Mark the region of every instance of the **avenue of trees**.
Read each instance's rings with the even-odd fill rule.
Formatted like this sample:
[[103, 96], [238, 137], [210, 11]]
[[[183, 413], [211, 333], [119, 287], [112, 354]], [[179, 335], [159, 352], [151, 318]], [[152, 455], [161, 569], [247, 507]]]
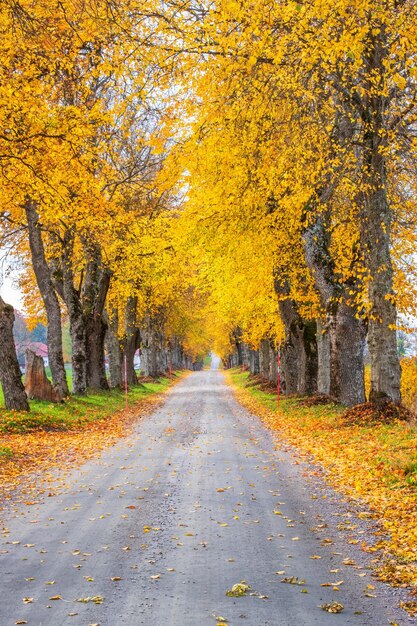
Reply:
[[[45, 319], [53, 387], [64, 397], [69, 393], [63, 359], [62, 319], [68, 319], [72, 348], [73, 393], [122, 384], [125, 355], [130, 385], [136, 381], [132, 355], [141, 346], [144, 374], [155, 375], [171, 367], [189, 367], [212, 347], [228, 363], [238, 364], [275, 381], [280, 350], [284, 393], [327, 394], [349, 406], [365, 401], [364, 352], [367, 343], [371, 367], [370, 401], [400, 403], [401, 370], [397, 347], [398, 315], [416, 315], [415, 241], [416, 237], [417, 8], [412, 0], [314, 0], [187, 2], [144, 0], [63, 0], [57, 4], [24, 0], [5, 0], [0, 9], [0, 211], [1, 243], [21, 259], [26, 308], [34, 320]], [[0, 377], [8, 408], [28, 408], [9, 343], [14, 312], [1, 302]], [[109, 361], [109, 376], [104, 367], [105, 352]]]

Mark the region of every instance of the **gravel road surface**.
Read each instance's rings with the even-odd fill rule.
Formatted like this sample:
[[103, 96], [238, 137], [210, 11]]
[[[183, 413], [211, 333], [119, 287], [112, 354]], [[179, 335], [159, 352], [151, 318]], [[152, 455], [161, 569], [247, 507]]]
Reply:
[[[0, 543], [1, 580], [0, 626], [27, 624], [31, 626], [214, 626], [224, 620], [230, 626], [403, 625], [412, 623], [409, 617], [397, 608], [400, 595], [371, 577], [367, 559], [372, 557], [361, 551], [360, 542], [371, 537], [367, 523], [356, 518], [351, 506], [331, 490], [287, 447], [276, 447], [272, 436], [258, 419], [239, 406], [219, 371], [193, 373], [172, 389], [164, 406], [142, 420], [132, 435], [102, 453], [101, 457], [67, 474], [65, 488], [31, 506], [20, 503], [1, 514], [5, 528]], [[227, 597], [225, 592], [244, 579], [251, 589], [246, 597]], [[334, 601], [344, 605], [343, 613], [326, 613], [320, 606]]]

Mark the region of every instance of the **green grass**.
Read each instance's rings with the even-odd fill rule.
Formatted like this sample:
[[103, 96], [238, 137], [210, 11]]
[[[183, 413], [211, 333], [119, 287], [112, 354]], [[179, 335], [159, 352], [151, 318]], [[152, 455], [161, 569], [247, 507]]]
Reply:
[[[301, 420], [327, 417], [330, 419], [334, 416], [343, 412], [345, 407], [332, 403], [321, 405], [315, 405], [308, 407], [303, 407], [299, 405], [300, 397], [293, 396], [287, 398], [281, 394], [279, 404], [280, 412], [289, 419], [296, 416], [298, 420]], [[253, 397], [273, 412], [277, 412], [278, 404], [278, 398], [277, 394], [270, 391], [263, 391], [257, 386], [251, 386], [248, 372], [236, 368], [229, 371], [233, 381], [237, 386], [248, 389]]]
[[[49, 402], [35, 401], [30, 402], [30, 413], [20, 413], [0, 409], [0, 433], [22, 433], [39, 429], [48, 430], [68, 430], [78, 428], [90, 422], [108, 417], [125, 406], [125, 395], [123, 391], [117, 390], [97, 391], [85, 397], [72, 396], [66, 402], [59, 404], [53, 404]], [[157, 381], [133, 387], [128, 392], [129, 405], [135, 403], [148, 396], [162, 391], [169, 386], [169, 378], [162, 378]]]

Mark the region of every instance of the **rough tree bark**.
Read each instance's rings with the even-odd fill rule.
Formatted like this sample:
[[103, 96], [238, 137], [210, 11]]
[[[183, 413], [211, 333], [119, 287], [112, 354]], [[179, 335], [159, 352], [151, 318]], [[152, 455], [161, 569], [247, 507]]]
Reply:
[[105, 345], [106, 326], [102, 314], [98, 314], [89, 316], [86, 321], [87, 351], [87, 386], [92, 389], [100, 389], [105, 390], [109, 388], [106, 376], [104, 355], [105, 355], [104, 343]]
[[329, 333], [325, 323], [320, 319], [316, 319], [317, 330], [317, 334], [316, 338], [317, 342], [318, 366], [318, 374], [317, 385], [319, 394], [329, 395], [330, 391], [330, 344]]
[[184, 366], [184, 354], [179, 338], [174, 336], [170, 342], [170, 362], [173, 369], [182, 369]]
[[243, 342], [242, 345], [242, 364], [245, 369], [249, 369], [250, 367], [250, 349], [247, 343]]
[[36, 209], [36, 203], [29, 199], [24, 206], [26, 214], [32, 263], [38, 285], [45, 308], [47, 317], [47, 334], [48, 354], [53, 384], [63, 397], [69, 394], [63, 357], [61, 313], [60, 306], [51, 275], [51, 270], [46, 259], [38, 213]]
[[262, 339], [260, 343], [259, 350], [259, 372], [261, 377], [265, 379], [269, 378], [270, 351], [270, 344], [268, 339]]
[[117, 308], [109, 314], [106, 310], [104, 314], [107, 326], [106, 337], [106, 347], [109, 364], [109, 386], [112, 388], [118, 388], [123, 384], [122, 371], [122, 354], [118, 332], [119, 322]]
[[[364, 351], [366, 335], [366, 322], [358, 316], [355, 308], [349, 305], [349, 292], [355, 291], [355, 285], [350, 281], [342, 284], [335, 275], [333, 261], [330, 254], [330, 237], [323, 221], [323, 216], [319, 214], [314, 220], [311, 219], [303, 234], [305, 260], [312, 273], [324, 307], [326, 312], [326, 320], [325, 327], [329, 337], [330, 376], [329, 385], [329, 394], [343, 404], [350, 406], [365, 402], [364, 373]], [[318, 362], [327, 369], [327, 364], [323, 361], [324, 353]], [[319, 373], [319, 380], [325, 378], [327, 372]]]
[[156, 377], [158, 374], [157, 349], [156, 342], [156, 333], [153, 324], [153, 320], [147, 315], [141, 328], [142, 348], [142, 362], [141, 369], [144, 376]]
[[[382, 91], [378, 94], [364, 97], [359, 109], [364, 129], [362, 153], [361, 236], [368, 272], [370, 277], [369, 288], [370, 313], [369, 318], [368, 343], [371, 362], [371, 379], [370, 400], [379, 402], [389, 400], [397, 404], [401, 402], [400, 386], [401, 370], [398, 356], [396, 331], [397, 313], [393, 288], [393, 270], [391, 256], [391, 226], [392, 214], [387, 195], [387, 184], [385, 156], [389, 134], [386, 129], [387, 94]], [[370, 94], [375, 92], [373, 83], [375, 76], [383, 77], [386, 72], [386, 60], [388, 52], [388, 45], [385, 25], [381, 25], [370, 37], [369, 45], [364, 54], [367, 79], [366, 92]]]
[[163, 332], [159, 330], [156, 334], [157, 346], [157, 366], [158, 374], [164, 374], [168, 369], [168, 359], [167, 346], [165, 341]]
[[72, 230], [68, 230], [65, 235], [62, 257], [62, 280], [63, 298], [67, 308], [70, 326], [70, 330], [72, 349], [72, 392], [81, 396], [87, 394], [87, 349], [86, 330], [80, 296], [80, 291], [76, 289], [74, 279], [74, 273], [72, 267], [72, 257], [74, 241], [74, 236]]
[[254, 375], [258, 375], [260, 371], [259, 362], [259, 350], [250, 349], [249, 354], [249, 369], [251, 374]]
[[56, 287], [60, 290], [68, 312], [70, 327], [70, 333], [72, 345], [72, 390], [74, 394], [83, 395], [87, 394], [87, 359], [86, 328], [80, 296], [80, 291], [75, 286], [74, 274], [72, 266], [72, 257], [74, 241], [74, 235], [72, 229], [65, 233], [63, 241], [60, 270], [55, 273], [54, 277]]
[[121, 357], [122, 371], [122, 380], [124, 381], [125, 377], [124, 370], [124, 357], [126, 357], [127, 381], [128, 385], [137, 385], [138, 381], [134, 367], [134, 356], [140, 345], [140, 332], [137, 323], [137, 297], [129, 297], [126, 304], [125, 319], [125, 332], [122, 345]]
[[279, 300], [279, 307], [280, 315], [285, 328], [285, 339], [282, 348], [281, 360], [283, 376], [283, 387], [286, 395], [297, 394], [299, 389], [299, 373], [301, 366], [302, 358], [301, 354], [302, 350], [302, 330], [297, 323], [298, 319], [298, 315], [295, 311], [293, 304], [290, 300]]
[[85, 273], [85, 280], [81, 292], [82, 307], [86, 333], [87, 379], [87, 387], [94, 389], [109, 389], [105, 369], [105, 352], [104, 347], [106, 331], [106, 323], [104, 313], [105, 304], [110, 282], [110, 273], [108, 269], [103, 267], [100, 248], [95, 243], [84, 240], [83, 244], [87, 261]]
[[315, 322], [303, 320], [299, 314], [295, 304], [288, 296], [288, 289], [287, 285], [281, 285], [275, 280], [275, 289], [279, 298], [279, 312], [285, 328], [285, 339], [281, 354], [281, 360], [283, 376], [283, 386], [286, 394], [292, 394], [297, 393], [303, 395], [317, 393], [317, 368], [318, 364], [317, 357], [316, 326]]
[[29, 411], [29, 406], [28, 401], [21, 378], [21, 373], [17, 358], [13, 334], [13, 327], [15, 318], [13, 306], [5, 303], [0, 296], [0, 381], [3, 391], [6, 409], [20, 411]]
[[72, 359], [73, 367], [73, 392], [82, 395], [86, 393], [88, 388], [97, 389], [109, 389], [105, 369], [105, 352], [104, 348], [107, 325], [104, 309], [110, 282], [110, 271], [102, 265], [100, 247], [93, 242], [82, 239], [86, 260], [86, 266], [79, 279], [80, 284], [76, 288], [73, 264], [74, 230], [68, 229], [61, 243], [62, 247], [62, 253], [54, 273], [55, 284], [67, 307], [70, 323], [70, 331], [72, 342], [73, 355]]
[[269, 369], [268, 378], [271, 383], [277, 384], [278, 374], [278, 361], [277, 363], [278, 354], [277, 350], [276, 350], [272, 341], [270, 341], [269, 362]]

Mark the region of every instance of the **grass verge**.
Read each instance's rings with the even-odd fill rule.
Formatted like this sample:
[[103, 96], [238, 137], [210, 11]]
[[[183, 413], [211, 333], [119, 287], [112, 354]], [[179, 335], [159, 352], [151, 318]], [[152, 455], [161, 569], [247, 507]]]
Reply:
[[[41, 429], [47, 431], [55, 430], [60, 431], [77, 429], [93, 421], [107, 417], [125, 406], [125, 396], [124, 391], [117, 389], [106, 391], [96, 391], [87, 396], [73, 396], [64, 403], [58, 404], [41, 401], [30, 401], [30, 413], [23, 412], [9, 411], [0, 408], [0, 435], [6, 433], [23, 433]], [[136, 403], [153, 394], [161, 392], [169, 386], [169, 379], [163, 378], [155, 382], [148, 382], [136, 387], [131, 387], [128, 393], [128, 404]]]
[[413, 586], [417, 596], [417, 428], [415, 424], [399, 421], [388, 424], [351, 425], [343, 421], [343, 407], [333, 404], [300, 406], [300, 398], [282, 398], [278, 410], [276, 394], [251, 386], [247, 373], [235, 368], [225, 373], [234, 387], [238, 400], [253, 413], [259, 416], [271, 430], [277, 431], [302, 452], [312, 457], [314, 462], [325, 469], [328, 482], [339, 490], [353, 498], [366, 503], [372, 516], [380, 520], [383, 538], [373, 546], [362, 545], [363, 551], [379, 553], [379, 563], [376, 573], [379, 578], [398, 586]]
[[[139, 417], [153, 410], [163, 402], [163, 393], [171, 386], [168, 378], [162, 378], [154, 382], [147, 382], [137, 387], [132, 387], [128, 394], [129, 407], [126, 412], [124, 393], [118, 390], [95, 393], [86, 397], [73, 397], [63, 404], [52, 404], [45, 402], [31, 402], [31, 412], [23, 413], [0, 410], [0, 511], [3, 500], [20, 497], [26, 502], [32, 501], [34, 497], [49, 489], [48, 484], [56, 480], [55, 470], [69, 468], [97, 455], [104, 448], [113, 444], [121, 437], [129, 433]], [[178, 381], [183, 377], [179, 375], [173, 381]]]

